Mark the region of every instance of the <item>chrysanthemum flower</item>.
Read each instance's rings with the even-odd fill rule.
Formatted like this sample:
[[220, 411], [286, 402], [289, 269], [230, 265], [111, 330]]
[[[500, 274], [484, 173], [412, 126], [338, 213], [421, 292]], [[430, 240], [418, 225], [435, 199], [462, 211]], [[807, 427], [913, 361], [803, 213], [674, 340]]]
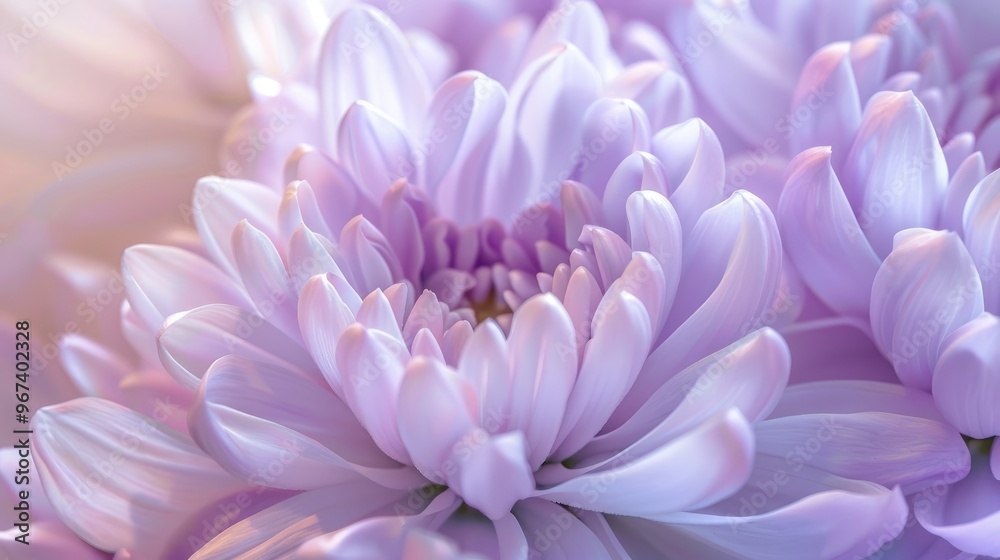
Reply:
[[[397, 28], [371, 8], [349, 8], [334, 21], [323, 42], [313, 88], [280, 84], [271, 109], [296, 100], [315, 108], [316, 120], [278, 171], [271, 162], [255, 170], [288, 187], [209, 177], [198, 184], [192, 205], [201, 247], [138, 245], [125, 252], [123, 330], [148, 367], [159, 363], [177, 384], [144, 400], [139, 392], [109, 394], [126, 384], [95, 385], [97, 395], [47, 408], [35, 414], [39, 468], [45, 488], [63, 522], [95, 548], [138, 558], [400, 557], [664, 557], [829, 558], [867, 555], [871, 541], [902, 532], [907, 508], [902, 494], [931, 483], [964, 445], [921, 393], [883, 384], [805, 385], [781, 398], [791, 365], [785, 341], [765, 325], [790, 321], [798, 308], [781, 304], [783, 252], [774, 218], [761, 199], [742, 191], [723, 197], [724, 157], [715, 135], [703, 122], [659, 109], [666, 99], [683, 99], [683, 80], [664, 65], [625, 67], [606, 41], [599, 12], [584, 2], [570, 14], [554, 12], [529, 40], [507, 86], [478, 72], [456, 73], [435, 88]], [[68, 349], [85, 379], [116, 359], [81, 341]], [[888, 453], [872, 473], [871, 440]], [[899, 425], [913, 428], [921, 445], [896, 437]], [[167, 428], [177, 408], [188, 411], [188, 424]], [[367, 44], [358, 46], [356, 31], [368, 29]], [[251, 114], [267, 115], [264, 101]]]

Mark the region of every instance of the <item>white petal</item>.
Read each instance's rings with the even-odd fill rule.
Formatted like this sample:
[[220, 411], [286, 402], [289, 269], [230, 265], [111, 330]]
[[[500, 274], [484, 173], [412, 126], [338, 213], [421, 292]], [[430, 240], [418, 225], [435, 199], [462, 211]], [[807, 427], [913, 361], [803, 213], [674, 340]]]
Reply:
[[656, 157], [644, 152], [634, 152], [623, 159], [606, 182], [608, 186], [603, 190], [602, 205], [609, 228], [623, 236], [627, 233], [627, 209], [626, 202], [634, 192], [651, 191], [667, 197], [670, 192], [670, 186], [667, 180], [665, 169]]
[[297, 296], [281, 257], [271, 241], [260, 231], [244, 220], [234, 229], [232, 237], [233, 251], [238, 271], [247, 294], [261, 316], [267, 319], [294, 339], [298, 339]]
[[940, 411], [961, 433], [974, 438], [982, 439], [1000, 435], [1000, 416], [995, 405], [1000, 401], [1000, 320], [994, 315], [986, 313], [957, 329], [945, 343], [935, 367], [932, 383], [933, 395]]
[[624, 158], [637, 151], [649, 151], [650, 126], [643, 109], [631, 100], [617, 99], [602, 97], [589, 106], [582, 117], [581, 139], [575, 157], [576, 168], [572, 177], [592, 189], [598, 197], [602, 196], [610, 178]]
[[314, 360], [331, 386], [337, 394], [343, 396], [343, 376], [338, 370], [336, 352], [339, 338], [347, 327], [355, 322], [355, 313], [360, 309], [361, 301], [357, 294], [338, 277], [333, 275], [316, 276], [308, 282], [303, 289], [299, 301], [299, 314], [300, 328], [304, 342]]
[[986, 175], [985, 163], [981, 152], [975, 152], [966, 158], [953, 173], [948, 185], [941, 211], [940, 220], [940, 228], [954, 231], [964, 238], [964, 231], [963, 214], [969, 197], [976, 186]]
[[649, 120], [651, 130], [656, 131], [685, 121], [695, 116], [694, 94], [687, 79], [666, 63], [658, 61], [642, 61], [627, 67], [608, 84], [606, 95], [612, 97], [631, 99], [643, 108]]

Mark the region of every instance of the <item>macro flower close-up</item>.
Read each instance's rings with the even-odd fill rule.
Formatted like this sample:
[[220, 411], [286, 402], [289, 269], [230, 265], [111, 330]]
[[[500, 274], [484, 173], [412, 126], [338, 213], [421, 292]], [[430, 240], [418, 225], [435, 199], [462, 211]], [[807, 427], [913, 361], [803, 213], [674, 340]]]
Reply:
[[1000, 6], [971, 0], [589, 0], [185, 1], [168, 7], [145, 0], [107, 0], [107, 9], [53, 0], [0, 8], [8, 32], [5, 168], [0, 254], [6, 261], [0, 310], [10, 388], [1, 401], [11, 434], [0, 447], [8, 524], [0, 530], [0, 554], [11, 559], [508, 560], [546, 559], [963, 560], [1000, 556], [1000, 248]]

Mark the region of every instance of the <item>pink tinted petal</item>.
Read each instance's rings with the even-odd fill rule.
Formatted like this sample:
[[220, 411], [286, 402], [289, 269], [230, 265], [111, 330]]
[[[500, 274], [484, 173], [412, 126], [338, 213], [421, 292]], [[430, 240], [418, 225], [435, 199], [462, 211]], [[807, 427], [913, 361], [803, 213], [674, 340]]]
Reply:
[[1000, 236], [1000, 171], [995, 171], [979, 182], [973, 190], [966, 204], [963, 219], [966, 245], [978, 269], [982, 281], [986, 309], [993, 313], [1000, 313], [1000, 244], [998, 240]]
[[622, 160], [634, 152], [648, 150], [650, 138], [650, 126], [643, 109], [631, 100], [608, 98], [604, 97], [596, 101], [588, 107], [582, 118], [581, 140], [574, 159], [577, 166], [573, 174], [574, 178], [590, 188], [599, 198], [605, 191], [605, 187]]
[[788, 177], [777, 211], [778, 222], [784, 235], [784, 245], [802, 278], [823, 302], [841, 313], [863, 316], [868, 313], [871, 285], [881, 261], [873, 250], [857, 222], [832, 166], [830, 147], [807, 149], [789, 163]]
[[975, 152], [975, 136], [971, 133], [960, 133], [951, 138], [942, 148], [948, 167], [950, 176], [953, 180], [962, 162]]
[[509, 419], [510, 378], [508, 376], [508, 344], [503, 332], [495, 321], [488, 320], [478, 325], [459, 359], [458, 370], [461, 375], [470, 382], [478, 399], [479, 425], [492, 433], [497, 433]]
[[343, 386], [344, 380], [337, 366], [336, 350], [339, 338], [347, 327], [355, 322], [355, 313], [360, 310], [361, 302], [356, 293], [339, 277], [330, 274], [314, 277], [304, 286], [299, 301], [299, 325], [306, 347], [326, 379], [338, 395], [343, 395]]
[[149, 331], [156, 332], [166, 317], [178, 312], [187, 311], [200, 306], [215, 303], [223, 303], [247, 308], [252, 307], [241, 288], [221, 270], [200, 256], [175, 247], [150, 245], [134, 245], [125, 251], [122, 258], [122, 269], [126, 294], [132, 308]]
[[194, 223], [209, 254], [216, 264], [232, 274], [236, 272], [231, 242], [232, 231], [241, 220], [248, 219], [270, 234], [276, 225], [273, 211], [280, 203], [281, 195], [272, 189], [255, 182], [211, 176], [200, 179], [195, 188], [191, 207]]
[[405, 131], [390, 116], [364, 101], [357, 101], [348, 108], [337, 130], [339, 159], [373, 198], [379, 199], [388, 191], [390, 186], [399, 179], [414, 181], [419, 176], [418, 161], [413, 158], [414, 152]]
[[522, 72], [510, 90], [510, 104], [499, 124], [495, 146], [489, 163], [483, 212], [504, 222], [509, 222], [521, 208], [554, 198], [559, 184], [570, 176], [574, 163], [571, 157], [577, 146], [565, 138], [576, 138], [580, 134], [581, 116], [589, 105], [598, 98], [601, 88], [601, 77], [578, 48], [570, 44], [557, 47], [533, 62]]
[[784, 128], [791, 141], [791, 152], [796, 153], [814, 146], [831, 146], [836, 168], [844, 160], [861, 120], [862, 109], [850, 57], [851, 43], [839, 42], [825, 46], [810, 57], [802, 71], [792, 99], [791, 122], [783, 122], [778, 126]]
[[400, 329], [400, 324], [396, 318], [395, 311], [381, 289], [376, 289], [365, 297], [356, 314], [356, 321], [368, 328], [380, 331], [391, 336], [399, 342], [403, 343], [403, 335]]
[[[752, 467], [753, 431], [738, 410], [732, 409], [713, 417], [676, 439], [641, 456], [634, 456], [628, 450], [603, 468], [584, 474], [548, 489], [536, 491], [536, 496], [575, 507], [608, 513], [658, 519], [675, 512], [704, 507], [726, 497], [743, 485]], [[671, 477], [659, 477], [656, 473], [671, 472]]]
[[417, 332], [422, 329], [429, 329], [436, 339], [440, 341], [444, 331], [444, 317], [441, 305], [435, 293], [429, 290], [424, 290], [415, 302], [403, 326], [402, 336], [408, 343], [412, 341]]
[[509, 370], [510, 388], [509, 419], [505, 422], [509, 429], [523, 431], [530, 445], [529, 464], [536, 470], [552, 451], [569, 396], [577, 377], [577, 360], [576, 337], [571, 320], [561, 303], [551, 293], [530, 298], [514, 314], [508, 345], [510, 353]]
[[315, 196], [318, 207], [331, 233], [339, 232], [349, 220], [359, 214], [369, 214], [375, 210], [373, 201], [342, 166], [311, 146], [300, 145], [290, 155], [285, 166], [285, 182], [290, 183], [296, 180], [308, 181]]
[[858, 209], [859, 222], [878, 256], [885, 257], [891, 251], [893, 235], [900, 230], [915, 227], [933, 227], [937, 220], [937, 210], [942, 202], [948, 179], [948, 169], [934, 129], [923, 106], [911, 92], [883, 92], [874, 96], [867, 105], [855, 140], [845, 162], [845, 192], [853, 207]]
[[986, 313], [959, 328], [945, 341], [942, 351], [935, 367], [932, 384], [934, 399], [943, 415], [962, 433], [968, 436], [981, 439], [1000, 435], [1000, 415], [996, 406], [1000, 399], [1000, 320], [994, 315]]
[[[39, 410], [34, 415], [32, 427], [35, 431], [34, 453], [37, 467], [49, 499], [66, 525], [95, 547], [109, 552], [125, 548], [142, 557], [158, 557], [169, 544], [168, 538], [184, 517], [245, 486], [244, 482], [226, 473], [184, 436], [157, 424], [160, 414], [151, 419], [111, 402], [93, 398], [82, 398]], [[95, 488], [94, 477], [101, 481]]]
[[300, 225], [294, 232], [289, 240], [287, 255], [287, 267], [290, 278], [294, 285], [296, 294], [301, 292], [309, 279], [316, 275], [330, 273], [344, 279], [349, 283], [354, 282], [354, 278], [345, 258], [339, 249], [335, 247], [330, 239], [317, 234], [308, 229], [305, 225]]
[[983, 312], [983, 292], [978, 273], [966, 248], [954, 233], [914, 229], [902, 232], [897, 236], [895, 247], [877, 273], [872, 289], [871, 320], [874, 341], [889, 359], [903, 383], [930, 390], [933, 370], [945, 339], [959, 327]]
[[317, 232], [328, 239], [334, 237], [333, 231], [322, 214], [314, 191], [309, 183], [303, 180], [296, 180], [289, 183], [284, 192], [278, 212], [278, 227], [281, 239], [288, 241], [297, 229], [303, 225]]
[[681, 277], [682, 259], [682, 231], [680, 221], [668, 199], [660, 194], [646, 191], [640, 191], [630, 195], [626, 203], [626, 211], [628, 223], [628, 240], [633, 250], [647, 252], [657, 260], [665, 277], [663, 319], [666, 319], [672, 306]]
[[282, 464], [281, 472], [265, 480], [268, 487], [298, 490], [317, 488], [359, 478], [360, 466], [387, 470], [399, 466], [381, 453], [347, 407], [332, 391], [299, 374], [237, 356], [228, 356], [216, 362], [205, 376], [190, 416], [190, 426], [194, 440], [221, 465], [234, 474], [250, 480], [259, 472], [266, 472], [271, 464]]
[[947, 189], [940, 216], [940, 228], [954, 231], [961, 236], [964, 236], [963, 214], [968, 200], [976, 185], [980, 183], [986, 175], [985, 163], [981, 152], [975, 152], [967, 157], [952, 174]]
[[288, 557], [303, 544], [309, 540], [339, 529], [371, 516], [392, 511], [392, 505], [405, 505], [407, 496], [405, 491], [388, 489], [376, 484], [365, 481], [352, 481], [310, 491], [292, 497], [233, 525], [191, 556], [191, 560], [223, 560], [242, 557], [278, 558]]
[[247, 294], [260, 315], [278, 327], [294, 339], [298, 339], [297, 296], [280, 255], [270, 239], [244, 219], [234, 230], [232, 237], [233, 251], [238, 272]]
[[397, 461], [408, 463], [408, 455], [400, 436], [396, 413], [400, 387], [403, 377], [405, 359], [409, 358], [408, 351], [400, 340], [383, 332], [366, 328], [355, 323], [343, 331], [336, 345], [336, 364], [341, 375], [343, 398], [382, 451]]
[[427, 156], [425, 167], [426, 185], [432, 199], [436, 201], [440, 212], [463, 223], [470, 222], [480, 217], [482, 189], [467, 187], [485, 182], [485, 169], [497, 126], [507, 104], [507, 94], [500, 83], [479, 72], [469, 71], [457, 74], [445, 81], [435, 93], [429, 109], [423, 137], [438, 143]]
[[852, 42], [850, 54], [853, 72], [862, 104], [873, 95], [885, 80], [888, 66], [889, 55], [891, 50], [891, 41], [888, 37], [878, 34], [868, 34], [860, 37]]
[[651, 130], [656, 131], [685, 121], [695, 116], [695, 103], [691, 86], [685, 77], [665, 62], [648, 60], [636, 63], [627, 67], [608, 84], [606, 95], [612, 97], [630, 99], [636, 102], [645, 112], [649, 120]]
[[620, 69], [620, 64], [611, 47], [607, 22], [600, 9], [592, 2], [585, 0], [552, 10], [538, 26], [524, 54], [524, 65], [550, 52], [560, 44], [573, 44], [605, 76], [615, 75]]
[[[598, 433], [633, 383], [647, 355], [652, 337], [649, 315], [644, 305], [629, 292], [615, 291], [608, 294], [602, 301], [591, 327], [593, 334], [584, 354], [577, 379], [572, 389], [556, 442], [553, 460], [562, 460], [572, 455]], [[622, 341], [622, 333], [630, 334]]]
[[692, 230], [702, 213], [723, 200], [723, 190], [725, 182], [725, 168], [724, 155], [718, 139], [712, 129], [699, 118], [694, 118], [657, 132], [652, 139], [652, 153], [665, 165], [668, 184], [675, 186], [670, 198], [679, 216], [686, 233]]
[[1000, 556], [1000, 541], [996, 537], [1000, 529], [1000, 482], [991, 472], [987, 457], [980, 455], [974, 457], [972, 469], [968, 476], [963, 479], [959, 476], [954, 477], [955, 482], [947, 487], [944, 495], [935, 500], [928, 500], [924, 507], [915, 508], [917, 518], [926, 530], [945, 539], [954, 546], [966, 552], [992, 557]]
[[[319, 65], [320, 113], [324, 131], [328, 134], [326, 146], [330, 152], [334, 152], [335, 142], [333, 136], [343, 116], [350, 106], [361, 99], [384, 112], [391, 120], [406, 126], [408, 130], [417, 131], [431, 93], [430, 83], [421, 65], [397, 26], [387, 14], [367, 5], [348, 6], [335, 20], [324, 38]], [[384, 78], [391, 75], [398, 87], [386, 87]], [[359, 30], [368, 43], [363, 46], [357, 45]]]
[[623, 237], [628, 232], [626, 202], [634, 192], [652, 191], [665, 196], [669, 195], [670, 189], [663, 166], [656, 157], [644, 152], [637, 151], [624, 158], [606, 181], [607, 188], [603, 192], [602, 204], [608, 227]]
[[403, 278], [402, 269], [397, 256], [383, 234], [370, 222], [361, 215], [349, 221], [341, 232], [340, 243], [345, 259], [353, 273], [355, 282], [353, 284], [359, 294], [366, 295], [377, 288], [385, 289]]

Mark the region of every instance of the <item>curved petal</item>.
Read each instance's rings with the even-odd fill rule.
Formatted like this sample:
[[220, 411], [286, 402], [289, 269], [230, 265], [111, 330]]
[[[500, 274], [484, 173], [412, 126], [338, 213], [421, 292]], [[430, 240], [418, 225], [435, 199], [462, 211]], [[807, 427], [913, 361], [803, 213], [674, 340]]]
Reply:
[[232, 234], [233, 252], [238, 272], [247, 294], [260, 315], [274, 324], [294, 339], [298, 339], [297, 296], [280, 255], [271, 240], [259, 230], [244, 220], [237, 225]]
[[644, 111], [648, 118], [651, 130], [656, 131], [683, 122], [695, 116], [695, 106], [694, 95], [690, 84], [686, 78], [667, 63], [659, 61], [645, 60], [628, 66], [608, 84], [605, 94], [610, 97], [630, 99], [636, 102]]
[[963, 479], [959, 476], [954, 477], [953, 484], [946, 487], [943, 495], [937, 494], [925, 497], [925, 503], [915, 505], [916, 517], [926, 530], [945, 539], [954, 546], [966, 552], [992, 557], [1000, 556], [1000, 542], [995, 538], [1000, 530], [1000, 482], [991, 473], [987, 457], [980, 455], [974, 458], [971, 472]]
[[488, 157], [493, 144], [496, 128], [507, 105], [507, 93], [499, 82], [479, 72], [467, 71], [458, 73], [445, 81], [435, 93], [430, 105], [422, 141], [434, 142], [426, 157], [425, 172], [425, 186], [442, 215], [452, 218], [461, 224], [479, 219], [484, 189], [467, 187], [484, 183]]
[[226, 473], [184, 436], [158, 424], [161, 414], [168, 413], [169, 404], [151, 419], [109, 401], [87, 397], [40, 409], [35, 413], [32, 424], [35, 434], [34, 454], [45, 492], [63, 522], [87, 542], [104, 551], [131, 550], [136, 556], [155, 558], [164, 553], [172, 533], [184, 518], [223, 497], [245, 487], [245, 483]]
[[845, 162], [845, 189], [848, 199], [858, 211], [858, 221], [879, 256], [884, 257], [891, 252], [894, 234], [904, 229], [916, 227], [933, 227], [937, 221], [937, 213], [943, 199], [948, 179], [947, 165], [933, 126], [923, 106], [911, 91], [901, 93], [882, 92], [873, 96], [866, 107], [857, 135]]
[[391, 246], [379, 229], [363, 216], [357, 216], [345, 225], [340, 236], [340, 245], [346, 262], [354, 277], [353, 285], [359, 294], [366, 295], [378, 288], [385, 289], [403, 278], [402, 268], [398, 258]]
[[204, 378], [189, 418], [189, 426], [194, 440], [222, 466], [231, 472], [257, 485], [280, 489], [306, 490], [360, 479], [359, 473], [390, 487], [402, 487], [406, 484], [419, 484], [421, 479], [414, 473], [407, 473], [380, 451], [346, 405], [331, 391], [314, 380], [288, 370], [236, 356], [227, 356], [214, 363]]
[[1000, 320], [994, 315], [985, 313], [979, 317], [957, 329], [945, 342], [933, 374], [932, 389], [935, 402], [942, 413], [960, 432], [973, 438], [988, 438], [1000, 435], [1000, 415], [995, 404], [1000, 402]]
[[[572, 388], [559, 432], [553, 459], [559, 461], [573, 455], [600, 430], [631, 386], [646, 358], [652, 338], [649, 314], [642, 302], [625, 290], [610, 291], [602, 300], [594, 317], [591, 329], [593, 334], [586, 348], [576, 381]], [[626, 332], [626, 341], [621, 339]]]
[[919, 388], [930, 389], [933, 371], [945, 339], [958, 328], [983, 313], [983, 292], [979, 276], [971, 257], [955, 233], [914, 229], [901, 232], [896, 238], [895, 247], [878, 272], [873, 283], [871, 305], [871, 323], [875, 342], [892, 363], [902, 382]]
[[777, 403], [787, 382], [790, 365], [790, 358], [787, 346], [777, 333], [769, 329], [762, 329], [688, 367], [661, 385], [635, 413], [618, 428], [605, 431], [581, 451], [580, 457], [599, 456], [641, 441], [644, 448], [666, 441], [703, 422], [710, 417], [731, 408], [737, 409], [753, 425], [768, 416]]
[[367, 481], [351, 481], [306, 492], [292, 497], [233, 525], [191, 556], [191, 560], [226, 560], [236, 558], [277, 558], [288, 557], [307, 541], [372, 516], [392, 512], [394, 507], [407, 509], [407, 492], [399, 490], [391, 490]]
[[941, 209], [940, 222], [940, 228], [954, 231], [964, 238], [964, 230], [963, 215], [969, 198], [974, 189], [986, 175], [985, 162], [981, 152], [975, 152], [968, 156], [952, 173]]
[[230, 354], [243, 356], [297, 371], [305, 375], [314, 371], [315, 367], [299, 344], [258, 315], [233, 306], [221, 304], [212, 304], [170, 317], [156, 337], [156, 342], [161, 364], [181, 386], [192, 392], [196, 391], [204, 374], [215, 360]]
[[823, 47], [811, 56], [802, 71], [792, 99], [792, 109], [787, 118], [779, 122], [776, 127], [790, 137], [791, 152], [796, 153], [815, 146], [831, 146], [836, 169], [846, 156], [861, 120], [862, 109], [850, 57], [851, 43], [839, 42]]
[[[430, 82], [407, 41], [391, 18], [386, 14], [364, 3], [347, 7], [332, 23], [322, 45], [318, 73], [321, 126], [328, 135], [326, 148], [329, 153], [336, 153], [334, 134], [344, 114], [353, 103], [363, 100], [382, 111], [392, 120], [405, 126], [412, 131], [418, 131], [431, 93]], [[385, 78], [391, 76], [396, 87], [386, 87]]]
[[508, 341], [509, 355], [510, 402], [503, 412], [510, 415], [505, 424], [508, 430], [522, 430], [529, 443], [529, 465], [536, 470], [552, 451], [572, 388], [577, 378], [577, 353], [575, 332], [569, 316], [554, 294], [546, 294], [529, 298], [514, 314]]
[[[671, 442], [636, 458], [627, 451], [603, 468], [581, 475], [550, 488], [536, 491], [535, 496], [574, 507], [614, 514], [660, 519], [674, 512], [704, 507], [730, 495], [743, 485], [752, 467], [753, 430], [737, 409], [732, 409], [713, 417]], [[658, 476], [664, 472], [672, 473], [669, 477]]]
[[602, 204], [608, 227], [623, 237], [627, 232], [627, 201], [634, 192], [652, 191], [664, 196], [669, 196], [670, 189], [663, 166], [656, 157], [644, 152], [637, 151], [622, 159], [606, 181], [606, 190], [602, 184]]
[[127, 298], [132, 308], [150, 332], [156, 332], [169, 315], [214, 303], [229, 304], [245, 308], [253, 307], [239, 286], [220, 269], [202, 257], [179, 248], [154, 245], [135, 245], [125, 250], [122, 259], [122, 270]]
[[397, 418], [398, 397], [404, 371], [404, 366], [409, 354], [402, 341], [381, 331], [366, 328], [356, 323], [344, 329], [336, 345], [336, 365], [342, 376], [342, 394], [345, 401], [382, 451], [399, 462], [409, 463], [409, 456], [401, 439]]
[[782, 249], [773, 216], [761, 200], [748, 193], [738, 190], [726, 202], [715, 207], [704, 214], [684, 244], [684, 270], [665, 329], [670, 335], [652, 352], [628, 396], [612, 418], [611, 424], [617, 426], [635, 411], [668, 377], [699, 359], [736, 341], [758, 325], [763, 314], [770, 309], [776, 297], [781, 278]]
[[691, 232], [703, 213], [724, 200], [725, 170], [724, 154], [720, 142], [712, 129], [698, 117], [658, 131], [652, 138], [652, 152], [666, 168], [668, 184], [675, 186], [670, 198], [680, 218], [686, 235]]
[[200, 179], [195, 187], [191, 210], [193, 220], [208, 253], [216, 264], [232, 274], [236, 273], [235, 259], [232, 251], [231, 238], [233, 230], [241, 220], [247, 219], [270, 234], [276, 225], [273, 211], [280, 203], [281, 195], [268, 187], [251, 181], [211, 176]]
[[808, 149], [795, 157], [789, 165], [788, 176], [777, 211], [778, 222], [784, 235], [784, 245], [802, 278], [820, 299], [836, 311], [860, 317], [867, 315], [870, 301], [871, 286], [881, 262], [859, 226], [832, 166], [830, 147]]
[[1000, 313], [1000, 244], [998, 240], [1000, 236], [1000, 171], [994, 171], [980, 182], [973, 190], [965, 206], [964, 219], [965, 242], [978, 269], [982, 282], [986, 309], [995, 314]]
[[347, 110], [339, 124], [337, 131], [339, 159], [374, 199], [379, 200], [399, 178], [414, 182], [420, 174], [419, 165], [422, 161], [415, 157], [416, 153], [412, 148], [408, 136], [391, 117], [366, 101], [356, 101]]
[[510, 105], [501, 119], [487, 173], [484, 214], [507, 223], [523, 208], [556, 198], [560, 183], [569, 178], [575, 163], [572, 157], [581, 157], [573, 142], [567, 142], [565, 138], [577, 138], [580, 133], [581, 116], [589, 105], [597, 99], [601, 90], [601, 79], [597, 72], [577, 47], [569, 44], [560, 46], [530, 64], [518, 77], [510, 91]]
[[607, 183], [621, 162], [632, 153], [649, 149], [650, 133], [650, 125], [643, 109], [631, 100], [602, 97], [590, 105], [582, 116], [581, 139], [574, 157], [576, 166], [573, 172], [573, 178], [588, 186], [599, 197], [603, 196]]

